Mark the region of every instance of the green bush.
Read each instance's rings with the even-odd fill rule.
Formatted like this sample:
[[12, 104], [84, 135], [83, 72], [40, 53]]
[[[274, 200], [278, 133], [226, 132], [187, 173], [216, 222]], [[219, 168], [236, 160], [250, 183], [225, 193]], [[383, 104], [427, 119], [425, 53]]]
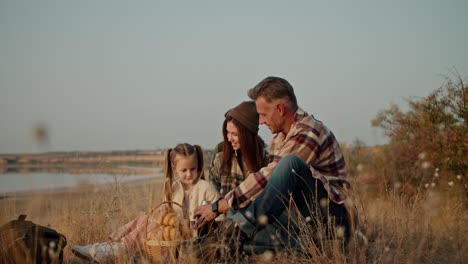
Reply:
[[426, 97], [408, 100], [409, 111], [403, 113], [398, 106], [393, 105], [388, 109], [379, 112], [372, 122], [373, 126], [382, 128], [391, 141], [386, 145], [384, 153], [387, 167], [384, 176], [389, 183], [394, 183], [398, 186], [410, 184], [417, 189], [431, 188], [439, 184], [447, 184], [444, 186], [452, 186], [454, 181], [460, 182], [465, 194], [468, 194], [465, 178], [468, 166], [467, 154], [468, 144], [468, 128], [467, 124], [468, 118], [468, 87], [457, 74], [455, 80], [446, 77], [444, 85]]

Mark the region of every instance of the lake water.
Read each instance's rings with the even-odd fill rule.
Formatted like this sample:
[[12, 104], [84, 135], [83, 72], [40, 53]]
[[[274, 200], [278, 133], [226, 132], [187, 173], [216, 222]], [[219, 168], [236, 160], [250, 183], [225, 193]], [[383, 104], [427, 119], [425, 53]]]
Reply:
[[65, 173], [36, 172], [26, 173], [6, 173], [0, 174], [0, 195], [5, 195], [11, 193], [26, 192], [33, 191], [52, 190], [62, 188], [75, 187], [81, 185], [89, 185], [112, 184], [116, 182], [123, 182], [135, 180], [149, 179], [153, 177], [162, 177], [162, 173], [160, 169], [155, 169], [153, 174], [116, 174], [94, 173], [87, 174]]

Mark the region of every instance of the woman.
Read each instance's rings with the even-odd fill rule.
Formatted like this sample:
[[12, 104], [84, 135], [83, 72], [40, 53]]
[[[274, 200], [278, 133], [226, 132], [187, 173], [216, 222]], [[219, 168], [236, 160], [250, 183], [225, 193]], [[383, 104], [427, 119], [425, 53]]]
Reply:
[[209, 170], [209, 179], [219, 191], [222, 197], [238, 185], [251, 173], [256, 172], [261, 168], [267, 164], [268, 160], [264, 142], [258, 134], [259, 126], [259, 118], [254, 101], [245, 101], [240, 104], [226, 113], [222, 128], [223, 138], [222, 147], [217, 147], [219, 151], [215, 155]]
[[[259, 126], [259, 118], [254, 101], [245, 101], [229, 111], [225, 114], [225, 119], [222, 130], [223, 134], [223, 142], [219, 143], [215, 149], [215, 155], [211, 163], [209, 174], [209, 180], [218, 190], [223, 198], [230, 191], [239, 185], [248, 175], [257, 171], [268, 164], [268, 156], [265, 143], [258, 134]], [[265, 245], [276, 244], [285, 239], [278, 236], [278, 228], [271, 225], [259, 232], [251, 242], [252, 245], [256, 245], [261, 248]], [[208, 210], [207, 207], [198, 207], [195, 211], [195, 215], [199, 216], [202, 215], [212, 214], [212, 219], [219, 213], [214, 212], [216, 208], [216, 201]], [[209, 229], [212, 220], [197, 219], [196, 227]], [[234, 211], [229, 209], [227, 216], [233, 215]], [[215, 219], [220, 221], [220, 218]]]

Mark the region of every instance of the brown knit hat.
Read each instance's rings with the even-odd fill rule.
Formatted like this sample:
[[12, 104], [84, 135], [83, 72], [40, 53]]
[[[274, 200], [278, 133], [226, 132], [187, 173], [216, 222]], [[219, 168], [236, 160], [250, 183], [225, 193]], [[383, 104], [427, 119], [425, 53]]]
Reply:
[[225, 117], [229, 116], [238, 121], [243, 125], [250, 131], [255, 134], [257, 134], [259, 129], [259, 116], [256, 110], [255, 101], [244, 101], [234, 108], [225, 113]]

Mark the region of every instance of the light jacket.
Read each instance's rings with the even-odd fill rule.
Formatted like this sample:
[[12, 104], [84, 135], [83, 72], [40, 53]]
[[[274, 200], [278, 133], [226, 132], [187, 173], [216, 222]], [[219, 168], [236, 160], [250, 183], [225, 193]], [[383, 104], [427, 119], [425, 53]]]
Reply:
[[[213, 185], [207, 181], [200, 178], [190, 192], [189, 208], [186, 208], [190, 221], [194, 221], [194, 211], [197, 207], [201, 205], [202, 201], [205, 200], [212, 203], [219, 199], [220, 195], [219, 193]], [[172, 185], [172, 200], [183, 206], [184, 192], [181, 182], [176, 179]], [[182, 213], [180, 208], [178, 206], [174, 206], [174, 208], [178, 213]]]

